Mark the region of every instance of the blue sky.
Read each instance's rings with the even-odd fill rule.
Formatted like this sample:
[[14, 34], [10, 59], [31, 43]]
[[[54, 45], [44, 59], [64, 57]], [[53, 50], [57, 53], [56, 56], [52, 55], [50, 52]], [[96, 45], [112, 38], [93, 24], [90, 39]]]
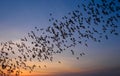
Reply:
[[[38, 25], [41, 27], [44, 26], [48, 26], [49, 24], [48, 20], [49, 16], [49, 13], [53, 12], [55, 16], [62, 16], [62, 14], [64, 14], [71, 10], [69, 6], [73, 3], [70, 3], [75, 1], [70, 1], [56, 0], [52, 1], [46, 0], [34, 0], [36, 1], [30, 0], [1, 0], [0, 5], [0, 25], [1, 31], [7, 32], [5, 33], [11, 32], [12, 35], [13, 32], [11, 31], [16, 30], [18, 30], [13, 34], [17, 34], [18, 32], [23, 34], [23, 33], [28, 32], [24, 30], [28, 30], [31, 29], [35, 26], [39, 26]], [[22, 29], [23, 32], [21, 32], [20, 28], [21, 29]], [[6, 29], [8, 32], [5, 31]], [[65, 11], [67, 12], [62, 12]], [[2, 33], [0, 33], [2, 34], [4, 34]], [[5, 39], [4, 37], [3, 39]]]
[[[77, 4], [81, 1], [77, 0], [0, 0], [0, 42], [3, 42], [11, 40], [15, 41], [25, 36], [26, 36], [29, 31], [34, 29], [35, 26], [42, 27], [52, 26], [52, 24], [47, 20], [50, 18], [49, 14], [52, 13], [53, 13], [53, 17], [60, 19], [63, 15], [67, 15], [68, 12], [73, 10], [75, 9]], [[81, 57], [79, 61], [75, 59], [75, 57], [70, 54], [67, 53], [62, 55], [57, 55], [56, 57], [62, 60], [63, 60], [63, 64], [58, 66], [60, 67], [59, 69], [54, 61], [53, 65], [50, 63], [51, 64], [49, 69], [51, 69], [53, 68], [58, 70], [57, 72], [55, 75], [58, 76], [63, 76], [71, 74], [72, 76], [77, 75], [79, 76], [79, 73], [72, 73], [74, 74], [68, 73], [72, 71], [68, 71], [69, 69], [80, 70], [78, 71], [85, 70], [90, 71], [91, 73], [82, 76], [89, 76], [94, 75], [99, 76], [100, 74], [98, 73], [102, 73], [101, 70], [106, 70], [105, 73], [107, 76], [115, 67], [115, 69], [117, 68], [118, 70], [112, 73], [114, 74], [110, 75], [113, 76], [115, 73], [120, 75], [120, 73], [118, 73], [118, 71], [120, 72], [120, 46], [120, 34], [119, 36], [115, 36], [111, 35], [110, 36], [108, 40], [104, 40], [104, 38], [101, 43], [97, 43], [92, 41], [89, 42], [89, 46], [88, 48], [84, 46], [76, 46], [75, 50], [85, 50], [85, 51], [87, 54], [85, 56]], [[63, 69], [60, 69], [64, 67], [65, 65], [67, 69], [65, 73], [61, 74], [60, 75], [58, 71]], [[91, 72], [91, 70], [98, 70], [96, 71], [98, 72], [94, 71], [94, 74], [93, 71]], [[47, 69], [45, 72], [47, 73]], [[118, 23], [119, 25], [120, 23], [120, 22]], [[120, 33], [120, 30], [118, 30], [119, 31]], [[54, 72], [53, 70], [52, 73]], [[104, 76], [103, 74], [102, 76]], [[120, 28], [120, 25], [119, 26]]]

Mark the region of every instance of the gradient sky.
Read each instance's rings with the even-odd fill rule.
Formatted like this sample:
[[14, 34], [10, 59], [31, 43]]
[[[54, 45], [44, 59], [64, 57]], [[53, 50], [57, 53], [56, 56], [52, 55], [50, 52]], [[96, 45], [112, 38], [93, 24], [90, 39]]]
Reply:
[[[87, 54], [79, 59], [81, 60], [76, 60], [75, 56], [73, 56], [66, 50], [65, 54], [55, 55], [55, 61], [53, 62], [52, 63], [48, 61], [39, 63], [38, 64], [44, 64], [48, 65], [48, 68], [45, 69], [45, 68], [40, 69], [36, 68], [34, 72], [30, 74], [26, 72], [22, 74], [24, 75], [28, 74], [30, 75], [37, 76], [41, 75], [46, 76], [67, 76], [65, 75], [74, 76], [116, 76], [120, 76], [120, 34], [119, 36], [115, 36], [111, 35], [110, 36], [108, 40], [102, 40], [102, 42], [101, 43], [97, 43], [92, 41], [89, 42], [89, 46], [88, 48], [84, 46], [80, 45], [81, 46], [76, 46], [76, 48], [73, 48], [77, 51], [85, 51], [86, 53]], [[44, 27], [51, 26], [51, 23], [47, 20], [50, 18], [49, 13], [53, 13], [53, 16], [56, 18], [60, 18], [64, 15], [67, 15], [68, 12], [73, 10], [75, 9], [77, 4], [79, 4], [79, 0], [0, 0], [0, 42], [10, 41], [8, 40], [16, 41], [25, 36], [29, 31], [34, 29], [35, 26]], [[61, 65], [60, 63], [59, 65], [56, 61], [58, 59], [62, 61]], [[118, 24], [119, 24], [120, 27], [120, 21]], [[118, 30], [119, 31], [120, 33], [120, 30]]]

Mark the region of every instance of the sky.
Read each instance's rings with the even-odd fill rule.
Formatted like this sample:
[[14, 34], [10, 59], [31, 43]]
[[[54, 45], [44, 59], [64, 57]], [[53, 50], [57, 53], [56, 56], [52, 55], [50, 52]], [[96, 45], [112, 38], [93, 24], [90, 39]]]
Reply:
[[[74, 76], [120, 76], [120, 46], [120, 35], [116, 36], [110, 35], [109, 39], [108, 40], [104, 40], [104, 38], [101, 43], [97, 43], [92, 41], [89, 42], [89, 47], [85, 47], [84, 45], [79, 45], [74, 48], [77, 51], [85, 51], [86, 53], [86, 55], [79, 58], [81, 59], [77, 60], [76, 60], [75, 56], [71, 55], [67, 49], [63, 54], [59, 54], [55, 55], [55, 60], [52, 62], [47, 61], [43, 62], [38, 62], [35, 64], [41, 64], [41, 65], [45, 64], [49, 67], [45, 68], [44, 67], [40, 69], [36, 68], [32, 73], [28, 73], [26, 70], [21, 76], [29, 75], [32, 76], [67, 76], [65, 75]], [[35, 26], [41, 27], [45, 27], [53, 25], [49, 22], [50, 15], [48, 14], [53, 13], [53, 16], [56, 18], [60, 19], [63, 15], [67, 15], [67, 13], [75, 9], [77, 4], [79, 4], [79, 0], [0, 0], [0, 42], [10, 41], [8, 40], [16, 41], [25, 36], [26, 36], [29, 31], [34, 29]], [[56, 62], [58, 59], [61, 60], [62, 63], [60, 64]], [[32, 61], [31, 63], [28, 64], [32, 64]], [[120, 22], [118, 23], [119, 25], [120, 23]], [[117, 31], [120, 32], [120, 30]]]

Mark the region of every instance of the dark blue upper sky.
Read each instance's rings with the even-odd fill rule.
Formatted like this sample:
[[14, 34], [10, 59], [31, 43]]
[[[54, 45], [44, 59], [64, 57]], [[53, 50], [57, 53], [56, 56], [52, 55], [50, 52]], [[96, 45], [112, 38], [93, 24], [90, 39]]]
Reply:
[[[2, 32], [0, 34], [3, 38], [2, 37], [3, 41], [5, 38], [6, 40], [12, 39], [12, 37], [9, 37], [9, 38], [10, 39], [6, 39], [6, 38], [8, 38], [6, 35], [4, 39], [4, 35], [4, 34], [9, 32], [10, 34], [11, 32], [11, 35], [14, 33], [14, 35], [18, 33], [18, 32], [21, 34], [17, 35], [18, 36], [22, 34], [26, 32], [23, 31], [25, 31], [39, 25], [40, 27], [44, 26], [48, 26], [49, 24], [48, 20], [49, 18], [49, 13], [53, 12], [55, 17], [59, 16], [58, 17], [62, 16], [62, 15], [67, 13], [75, 7], [74, 4], [75, 1], [73, 0], [68, 0], [70, 1], [66, 0], [65, 1], [63, 0], [35, 0], [36, 1], [30, 0], [0, 0], [0, 29]], [[14, 31], [15, 31], [17, 32], [15, 33]], [[22, 28], [22, 32], [21, 30]]]

